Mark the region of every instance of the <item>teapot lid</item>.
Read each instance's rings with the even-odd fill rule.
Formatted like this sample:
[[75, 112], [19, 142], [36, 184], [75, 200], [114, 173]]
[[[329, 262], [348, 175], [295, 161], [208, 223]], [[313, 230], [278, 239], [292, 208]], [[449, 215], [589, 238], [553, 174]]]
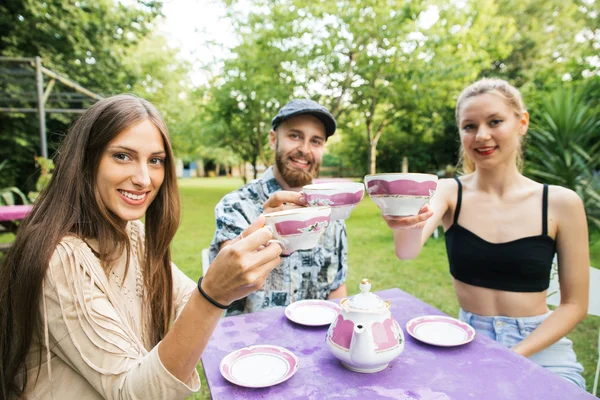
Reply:
[[382, 311], [388, 308], [389, 304], [381, 299], [380, 297], [375, 294], [370, 292], [371, 284], [369, 280], [364, 278], [359, 285], [361, 292], [351, 297], [348, 301], [350, 307], [355, 311], [378, 312]]

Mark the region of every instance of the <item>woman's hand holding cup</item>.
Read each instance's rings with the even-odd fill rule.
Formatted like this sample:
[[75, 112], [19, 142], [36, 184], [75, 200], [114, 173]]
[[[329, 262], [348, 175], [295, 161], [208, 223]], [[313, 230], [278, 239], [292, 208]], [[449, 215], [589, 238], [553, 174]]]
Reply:
[[383, 215], [384, 219], [390, 228], [394, 230], [403, 229], [422, 229], [425, 225], [428, 219], [433, 216], [433, 212], [430, 208], [428, 204], [425, 204], [419, 211], [418, 215], [410, 216], [397, 216]]
[[221, 304], [228, 305], [234, 301], [242, 298], [262, 287], [269, 272], [280, 263], [281, 246], [276, 243], [268, 243], [272, 238], [272, 232], [269, 228], [264, 226], [264, 218], [262, 215], [253, 223], [237, 238], [221, 249], [208, 270], [202, 282], [202, 288], [209, 296]]

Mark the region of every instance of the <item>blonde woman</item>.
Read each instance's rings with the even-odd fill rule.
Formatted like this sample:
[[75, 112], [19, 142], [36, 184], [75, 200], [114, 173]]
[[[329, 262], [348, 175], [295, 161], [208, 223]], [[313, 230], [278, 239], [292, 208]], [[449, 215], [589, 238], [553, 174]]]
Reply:
[[[441, 223], [445, 230], [447, 253], [456, 294], [461, 308], [459, 318], [473, 326], [479, 334], [488, 336], [584, 389], [585, 383], [570, 340], [565, 337], [586, 315], [588, 302], [589, 260], [588, 233], [585, 212], [581, 199], [571, 190], [558, 186], [550, 186], [533, 181], [521, 174], [522, 144], [529, 125], [529, 116], [518, 90], [505, 81], [498, 79], [483, 79], [466, 88], [459, 96], [456, 107], [456, 119], [461, 139], [461, 156], [464, 174], [459, 178], [441, 180], [429, 206], [425, 206], [417, 217], [384, 217], [394, 232], [395, 251], [400, 260], [415, 258], [435, 228]], [[546, 291], [548, 287], [552, 262], [555, 252], [558, 257], [561, 303], [552, 313], [546, 306]]]

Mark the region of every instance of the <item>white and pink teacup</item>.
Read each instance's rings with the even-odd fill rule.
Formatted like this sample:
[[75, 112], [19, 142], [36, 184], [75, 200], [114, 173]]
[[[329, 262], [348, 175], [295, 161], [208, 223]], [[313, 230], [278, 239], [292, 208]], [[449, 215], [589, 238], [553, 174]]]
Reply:
[[331, 220], [344, 220], [348, 218], [351, 212], [362, 199], [364, 195], [364, 187], [362, 183], [352, 182], [329, 182], [327, 183], [322, 183], [306, 185], [302, 189], [309, 205], [313, 207], [322, 206], [330, 206], [332, 210], [331, 213]]
[[385, 173], [381, 174], [374, 174], [365, 176], [365, 184], [367, 192], [381, 210], [383, 215], [398, 216], [410, 216], [417, 215], [422, 206], [428, 202], [435, 192], [438, 179], [437, 175], [416, 173]]
[[270, 227], [273, 233], [273, 241], [277, 242], [284, 248], [283, 255], [288, 255], [298, 250], [304, 250], [313, 248], [318, 245], [320, 239], [330, 222], [331, 208], [328, 206], [320, 207], [303, 207], [285, 210], [267, 214], [264, 214], [265, 220], [265, 225]]

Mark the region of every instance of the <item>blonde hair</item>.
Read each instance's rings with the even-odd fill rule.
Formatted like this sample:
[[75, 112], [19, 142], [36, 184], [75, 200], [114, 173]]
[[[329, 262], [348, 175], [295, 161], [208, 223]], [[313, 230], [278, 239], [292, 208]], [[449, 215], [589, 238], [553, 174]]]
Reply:
[[[483, 78], [464, 89], [457, 99], [455, 115], [457, 125], [459, 125], [459, 116], [461, 107], [467, 99], [488, 93], [500, 96], [514, 111], [516, 116], [520, 117], [526, 110], [520, 91], [504, 80], [496, 78]], [[475, 172], [475, 163], [466, 154], [462, 144], [460, 145], [458, 166], [461, 167], [464, 174]], [[523, 144], [521, 139], [519, 151], [517, 155], [517, 166], [521, 171], [523, 164], [523, 154], [522, 150]]]

